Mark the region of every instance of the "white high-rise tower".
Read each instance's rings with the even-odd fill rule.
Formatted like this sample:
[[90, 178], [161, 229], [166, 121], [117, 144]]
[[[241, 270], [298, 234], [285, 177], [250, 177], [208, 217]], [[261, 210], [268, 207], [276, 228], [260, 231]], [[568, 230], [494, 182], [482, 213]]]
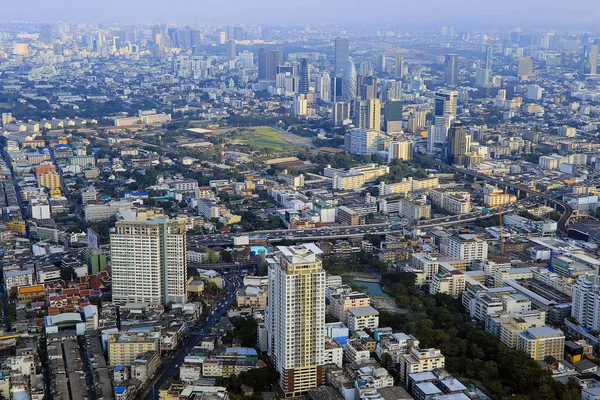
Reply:
[[277, 258], [269, 260], [269, 305], [265, 318], [265, 322], [268, 333], [268, 352], [280, 376], [279, 383], [286, 396], [294, 396], [306, 392], [311, 389], [325, 384], [324, 366], [325, 320], [325, 275], [319, 255], [323, 252], [313, 243], [294, 246], [277, 246], [280, 253]]

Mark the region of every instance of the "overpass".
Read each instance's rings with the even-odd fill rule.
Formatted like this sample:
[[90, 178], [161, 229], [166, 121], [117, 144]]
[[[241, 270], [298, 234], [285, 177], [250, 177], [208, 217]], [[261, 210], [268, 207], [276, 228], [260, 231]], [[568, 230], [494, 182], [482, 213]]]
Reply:
[[494, 184], [499, 187], [503, 187], [517, 192], [517, 194], [523, 193], [540, 197], [546, 201], [563, 210], [563, 213], [557, 224], [559, 231], [568, 236], [568, 225], [574, 210], [565, 202], [542, 192], [535, 191], [525, 186], [508, 182], [464, 168], [446, 164], [436, 160], [430, 160], [443, 169], [450, 170], [461, 175], [468, 176]]

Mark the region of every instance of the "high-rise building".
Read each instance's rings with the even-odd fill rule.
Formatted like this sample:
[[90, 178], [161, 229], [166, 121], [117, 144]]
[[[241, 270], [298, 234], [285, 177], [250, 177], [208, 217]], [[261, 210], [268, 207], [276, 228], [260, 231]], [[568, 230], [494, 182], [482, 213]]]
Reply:
[[449, 164], [461, 165], [465, 165], [466, 161], [465, 155], [469, 151], [470, 145], [470, 136], [467, 132], [465, 127], [458, 121], [450, 128], [448, 135], [447, 150], [447, 159]]
[[572, 288], [572, 301], [571, 316], [582, 326], [591, 330], [600, 330], [600, 280], [597, 275], [590, 275], [579, 276]]
[[227, 59], [230, 60], [234, 60], [236, 56], [236, 44], [234, 40], [228, 40], [227, 43]]
[[226, 43], [227, 37], [226, 32], [224, 31], [222, 31], [218, 33], [218, 43], [222, 45]]
[[50, 25], [43, 25], [40, 37], [41, 42], [47, 45], [51, 44], [52, 42], [52, 29]]
[[295, 97], [294, 102], [294, 115], [297, 116], [306, 116], [308, 113], [308, 102], [306, 94], [299, 94]]
[[335, 58], [334, 62], [335, 66], [334, 75], [337, 76], [343, 76], [344, 69], [348, 60], [349, 54], [349, 39], [347, 38], [339, 37], [335, 39]]
[[305, 58], [303, 58], [300, 63], [299, 89], [297, 93], [303, 94], [307, 94], [309, 91], [309, 69], [308, 60]]
[[381, 102], [377, 99], [367, 99], [367, 120], [366, 127], [367, 129], [380, 130], [381, 128]]
[[427, 112], [423, 110], [419, 110], [414, 112], [414, 114], [409, 117], [408, 122], [408, 131], [417, 134], [419, 129], [426, 127], [426, 122]]
[[349, 59], [344, 66], [342, 88], [342, 97], [343, 101], [347, 102], [351, 102], [356, 99], [357, 95], [357, 76], [355, 66], [353, 60]]
[[488, 86], [490, 82], [491, 76], [490, 70], [489, 70], [485, 68], [477, 67], [476, 72], [476, 86], [479, 87], [486, 87]]
[[373, 130], [367, 129], [355, 128], [349, 130], [344, 139], [345, 150], [351, 154], [360, 155], [372, 155], [381, 149], [381, 135], [379, 130]]
[[331, 81], [330, 76], [328, 72], [324, 72], [318, 76], [317, 76], [315, 85], [316, 91], [321, 99], [326, 102], [331, 102]]
[[486, 48], [485, 65], [485, 69], [489, 70], [491, 75], [492, 68], [493, 54], [493, 49], [492, 45], [487, 45]]
[[335, 126], [342, 126], [346, 121], [350, 120], [350, 107], [349, 103], [343, 102], [336, 102], [333, 104], [332, 115], [332, 121]]
[[404, 77], [404, 60], [403, 55], [397, 55], [395, 58], [395, 74], [396, 78], [401, 79], [405, 78]]
[[377, 97], [378, 81], [376, 77], [368, 76], [361, 76], [362, 79], [359, 90], [361, 99], [365, 100], [369, 99], [373, 99]]
[[265, 50], [264, 48], [260, 48], [258, 54], [258, 79], [265, 81], [275, 81], [277, 73], [277, 67], [280, 63], [282, 58], [281, 51], [279, 50]]
[[444, 71], [444, 79], [446, 84], [451, 85], [456, 85], [458, 82], [458, 55], [454, 54], [445, 54]]
[[443, 89], [435, 93], [435, 109], [434, 115], [438, 116], [442, 116], [447, 114], [452, 116], [456, 116], [457, 110], [458, 92], [446, 90]]
[[279, 384], [286, 396], [295, 396], [306, 392], [311, 389], [325, 384], [324, 357], [325, 331], [325, 272], [322, 267], [322, 262], [319, 256], [323, 253], [314, 243], [295, 246], [277, 246], [280, 254], [270, 262], [268, 269], [268, 290], [269, 304], [265, 319], [265, 323], [268, 333], [268, 353], [279, 375]]
[[396, 159], [402, 160], [406, 161], [412, 159], [413, 146], [411, 141], [407, 140], [397, 140], [389, 142], [388, 147], [388, 163]]
[[443, 115], [435, 115], [433, 118], [432, 124], [429, 129], [428, 138], [428, 150], [433, 151], [437, 147], [442, 147], [446, 145], [448, 136], [448, 132], [450, 128], [451, 124], [455, 117], [449, 114]]
[[586, 44], [583, 49], [580, 72], [582, 78], [589, 76], [593, 76], [597, 74], [598, 52], [599, 46], [595, 44]]
[[386, 102], [387, 101], [394, 100], [398, 100], [402, 98], [403, 91], [402, 90], [402, 81], [390, 80], [388, 81], [387, 82], [386, 89], [384, 93]]
[[353, 123], [356, 128], [366, 129], [367, 125], [368, 104], [366, 100], [359, 100], [355, 105], [354, 116]]
[[386, 73], [387, 69], [387, 57], [385, 53], [383, 53], [378, 56], [378, 60], [377, 71], [379, 75]]
[[254, 61], [253, 63], [254, 58], [254, 54], [253, 53], [246, 50], [238, 54], [238, 59], [239, 59], [241, 63], [243, 68], [249, 69], [254, 67]]
[[186, 288], [187, 280], [186, 249], [186, 221], [170, 220], [166, 217], [145, 219], [138, 218], [118, 221], [110, 236], [111, 246], [112, 289], [113, 301], [118, 304], [131, 303], [164, 304], [171, 302], [186, 302], [187, 298]]
[[526, 77], [533, 74], [533, 61], [531, 57], [520, 57], [518, 61], [517, 74], [517, 75], [520, 78]]
[[389, 133], [396, 133], [402, 131], [402, 102], [395, 100], [389, 100], [385, 103], [384, 118], [384, 130]]
[[239, 26], [235, 26], [233, 29], [233, 39], [236, 41], [240, 41], [244, 40], [244, 28]]

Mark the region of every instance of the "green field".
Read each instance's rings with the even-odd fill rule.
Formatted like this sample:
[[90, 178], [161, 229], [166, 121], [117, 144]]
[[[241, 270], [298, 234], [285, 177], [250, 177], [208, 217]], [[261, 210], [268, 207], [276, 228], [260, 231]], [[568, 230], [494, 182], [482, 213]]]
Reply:
[[235, 134], [234, 139], [244, 144], [256, 146], [258, 148], [269, 148], [277, 151], [290, 149], [298, 147], [289, 143], [280, 137], [281, 133], [277, 130], [269, 127], [239, 128], [237, 133]]

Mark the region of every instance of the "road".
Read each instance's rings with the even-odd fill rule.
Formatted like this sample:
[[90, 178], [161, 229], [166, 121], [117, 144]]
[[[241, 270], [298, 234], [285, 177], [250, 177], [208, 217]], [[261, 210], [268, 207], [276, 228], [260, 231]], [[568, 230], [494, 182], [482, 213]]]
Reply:
[[225, 315], [228, 305], [235, 301], [235, 294], [237, 289], [242, 286], [242, 282], [238, 277], [225, 277], [225, 287], [222, 295], [207, 312], [208, 316], [201, 325], [190, 330], [189, 335], [182, 345], [167, 360], [163, 361], [163, 366], [147, 386], [143, 393], [138, 394], [135, 398], [146, 400], [154, 400], [158, 398], [157, 392], [168, 379], [171, 378], [176, 371], [183, 362], [185, 358], [193, 348], [210, 330]]
[[437, 160], [433, 160], [434, 163], [442, 168], [473, 177], [496, 185], [500, 187], [505, 187], [510, 188], [516, 191], [520, 191], [540, 198], [550, 202], [563, 209], [563, 213], [557, 224], [558, 226], [558, 230], [565, 235], [568, 235], [568, 230], [567, 226], [574, 210], [565, 202], [542, 192], [535, 191], [523, 185], [506, 182], [501, 178], [496, 178], [469, 170], [461, 167], [457, 167], [443, 163]]

